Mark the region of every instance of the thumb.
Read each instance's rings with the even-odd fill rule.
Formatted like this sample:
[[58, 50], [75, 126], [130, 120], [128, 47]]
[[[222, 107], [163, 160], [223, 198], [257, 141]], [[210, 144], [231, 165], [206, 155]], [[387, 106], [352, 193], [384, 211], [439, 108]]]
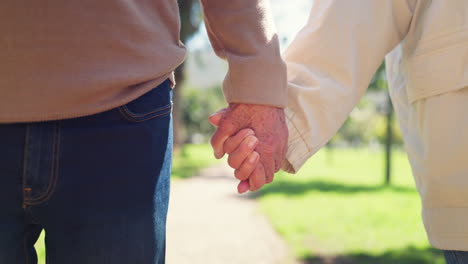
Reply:
[[209, 117], [209, 121], [213, 126], [218, 127], [224, 114], [227, 110], [228, 109], [224, 108], [213, 114]]

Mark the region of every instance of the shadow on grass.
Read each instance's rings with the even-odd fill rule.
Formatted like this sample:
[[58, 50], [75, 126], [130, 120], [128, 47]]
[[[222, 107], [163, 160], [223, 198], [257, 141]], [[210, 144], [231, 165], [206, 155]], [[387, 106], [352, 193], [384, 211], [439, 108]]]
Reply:
[[283, 193], [292, 196], [297, 195], [301, 195], [305, 193], [313, 191], [326, 192], [346, 193], [349, 194], [353, 193], [370, 192], [377, 192], [389, 190], [390, 191], [402, 193], [413, 193], [417, 191], [411, 187], [394, 186], [374, 185], [365, 186], [367, 185], [357, 185], [345, 184], [334, 182], [328, 181], [314, 180], [304, 182], [287, 182], [283, 181], [270, 185], [261, 192], [258, 196], [265, 196], [271, 194]]
[[359, 253], [341, 256], [319, 257], [307, 257], [300, 263], [307, 264], [445, 264], [442, 251], [431, 248], [422, 249], [413, 247], [409, 247], [404, 249], [387, 251], [379, 255], [374, 255]]

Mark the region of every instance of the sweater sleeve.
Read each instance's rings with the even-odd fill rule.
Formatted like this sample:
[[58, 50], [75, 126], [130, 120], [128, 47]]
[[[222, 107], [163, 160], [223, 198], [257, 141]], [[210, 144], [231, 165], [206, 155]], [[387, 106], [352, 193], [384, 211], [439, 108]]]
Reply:
[[336, 133], [365, 92], [375, 72], [383, 60], [384, 56], [403, 40], [408, 32], [417, 0], [331, 0], [327, 1], [315, 1], [307, 24], [298, 35], [286, 51], [284, 56], [288, 69], [288, 87], [289, 99], [286, 111], [288, 128], [290, 133], [288, 147], [287, 160], [283, 164], [283, 170], [290, 172], [295, 172]]
[[202, 4], [206, 26], [211, 43], [217, 55], [227, 60], [229, 66], [229, 70], [223, 84], [224, 95], [228, 103], [243, 103], [267, 105], [284, 108], [287, 102], [286, 67], [281, 57], [278, 38], [270, 11], [269, 0], [231, 0], [227, 1], [213, 0], [200, 0]]

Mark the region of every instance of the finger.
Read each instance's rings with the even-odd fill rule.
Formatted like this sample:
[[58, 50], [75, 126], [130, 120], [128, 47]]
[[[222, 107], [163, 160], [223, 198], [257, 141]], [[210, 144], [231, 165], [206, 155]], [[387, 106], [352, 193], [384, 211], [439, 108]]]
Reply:
[[231, 153], [239, 147], [241, 146], [241, 143], [243, 143], [244, 139], [255, 134], [255, 132], [251, 129], [247, 128], [239, 131], [235, 136], [228, 138], [224, 144], [224, 151], [229, 154]]
[[255, 169], [251, 176], [249, 177], [250, 191], [255, 191], [259, 189], [266, 183], [265, 172], [263, 167], [260, 163]]
[[258, 153], [256, 152], [252, 152], [248, 157], [242, 164], [241, 167], [234, 172], [236, 178], [242, 181], [247, 180], [249, 177], [253, 172], [255, 168], [259, 163], [259, 159], [260, 157]]
[[238, 193], [242, 194], [243, 193], [247, 192], [250, 188], [249, 181], [241, 181], [238, 185]]
[[281, 168], [282, 163], [286, 158], [287, 153], [288, 149], [288, 132], [286, 129], [285, 136], [281, 138], [280, 137], [280, 141], [278, 145], [279, 150], [276, 152], [275, 159], [275, 172], [278, 172]]
[[219, 159], [223, 157], [225, 153], [224, 151], [224, 147], [223, 147], [226, 140], [234, 134], [237, 130], [235, 125], [227, 121], [225, 121], [221, 123], [221, 124], [218, 128], [214, 134], [211, 139], [211, 144], [215, 154], [215, 158]]
[[267, 163], [261, 160], [261, 162], [259, 162], [263, 165], [264, 171], [264, 172], [266, 183], [270, 183], [273, 181], [274, 175], [274, 161], [269, 161], [271, 162]]
[[281, 168], [282, 161], [284, 160], [286, 152], [284, 151], [285, 147], [280, 144], [277, 148], [277, 151], [275, 152], [274, 159], [274, 173], [278, 172]]
[[258, 143], [258, 139], [255, 136], [251, 135], [244, 139], [237, 149], [230, 153], [229, 154], [228, 162], [229, 166], [235, 169], [239, 169], [244, 161], [254, 150]]
[[268, 184], [273, 182], [274, 178], [274, 174], [269, 177], [265, 177], [265, 183]]
[[224, 114], [227, 110], [228, 109], [224, 108], [220, 110], [213, 114], [209, 117], [209, 121], [213, 126], [218, 127]]
[[265, 177], [267, 182], [271, 182], [272, 181], [275, 170], [275, 159], [274, 154], [275, 156], [276, 149], [272, 142], [268, 141], [261, 142], [260, 138], [260, 142], [256, 150], [260, 155], [260, 162], [263, 166]]

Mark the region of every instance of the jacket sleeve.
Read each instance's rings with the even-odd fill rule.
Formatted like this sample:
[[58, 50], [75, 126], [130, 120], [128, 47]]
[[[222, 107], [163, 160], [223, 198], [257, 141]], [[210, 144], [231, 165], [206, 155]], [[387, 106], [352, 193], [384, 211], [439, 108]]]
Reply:
[[285, 52], [284, 56], [288, 69], [288, 87], [289, 99], [286, 111], [288, 128], [290, 133], [287, 158], [282, 167], [285, 171], [294, 173], [333, 136], [344, 122], [351, 111], [365, 92], [375, 72], [384, 59], [385, 55], [404, 39], [409, 29], [413, 13], [417, 0], [332, 0], [324, 1], [319, 0], [314, 2], [309, 21]]
[[229, 70], [223, 84], [225, 99], [230, 103], [244, 103], [268, 105], [284, 108], [287, 103], [286, 68], [280, 54], [279, 43], [269, 6], [269, 0], [230, 0], [226, 1], [216, 0], [201, 0], [203, 8], [205, 23], [211, 43], [217, 55], [227, 60], [229, 66]]

